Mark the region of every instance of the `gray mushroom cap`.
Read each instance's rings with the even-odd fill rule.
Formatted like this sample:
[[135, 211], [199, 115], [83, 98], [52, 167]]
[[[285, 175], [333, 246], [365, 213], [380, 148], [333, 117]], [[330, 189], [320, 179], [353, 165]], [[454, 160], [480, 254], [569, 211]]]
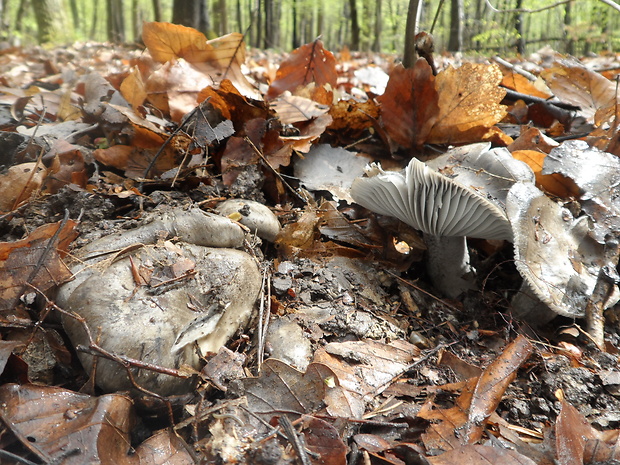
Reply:
[[377, 213], [392, 216], [427, 234], [435, 236], [466, 236], [485, 239], [513, 240], [512, 229], [503, 209], [475, 191], [435, 171], [419, 160], [413, 158], [403, 172], [386, 172], [378, 164], [372, 164], [367, 171], [369, 178], [359, 178], [354, 181], [351, 188], [351, 195], [357, 203]]

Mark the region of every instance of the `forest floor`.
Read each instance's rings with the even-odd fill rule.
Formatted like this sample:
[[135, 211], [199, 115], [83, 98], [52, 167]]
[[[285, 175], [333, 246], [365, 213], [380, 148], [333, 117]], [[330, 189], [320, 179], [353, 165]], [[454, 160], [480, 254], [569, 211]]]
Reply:
[[[546, 322], [516, 317], [512, 302], [522, 282], [510, 242], [469, 240], [470, 258], [477, 271], [476, 288], [449, 300], [428, 281], [424, 240], [417, 231], [392, 218], [376, 215], [350, 200], [346, 176], [359, 168], [349, 159], [330, 165], [344, 147], [364, 163], [380, 160], [384, 168], [402, 168], [413, 155], [425, 161], [449, 147], [487, 141], [510, 150], [546, 155], [565, 140], [577, 138], [617, 156], [617, 126], [605, 112], [616, 99], [613, 78], [620, 66], [616, 55], [571, 61], [549, 50], [523, 60], [464, 60], [436, 57], [437, 76], [425, 60], [406, 72], [389, 56], [340, 53], [334, 56], [317, 41], [287, 55], [254, 50], [241, 57], [236, 35], [204, 47], [197, 31], [151, 27], [144, 38], [149, 50], [89, 43], [70, 47], [0, 50], [0, 241], [0, 418], [0, 463], [208, 463], [449, 464], [515, 463], [523, 464], [616, 463], [620, 424], [619, 311], [613, 306], [605, 312], [604, 348], [594, 343], [583, 318], [558, 315]], [[153, 220], [194, 206], [211, 213], [227, 198], [256, 200], [270, 208], [283, 228], [274, 240], [248, 235], [243, 247], [259, 266], [261, 292], [247, 327], [240, 327], [222, 350], [202, 354], [197, 366], [158, 364], [107, 346], [99, 323], [90, 323], [91, 337], [78, 348], [66, 332], [67, 319], [78, 325], [89, 325], [55, 302], [59, 286], [70, 280], [80, 248], [103, 236], [131, 232]], [[114, 250], [113, 260], [131, 267], [130, 297], [141, 289], [159, 295], [144, 269], [157, 267], [138, 255], [135, 245]], [[565, 178], [539, 176], [536, 181], [553, 202], [567, 207], [584, 200], [583, 191]], [[175, 393], [162, 393], [138, 372], [162, 372], [178, 381]], [[90, 376], [110, 360], [122, 388], [105, 389]], [[179, 238], [159, 236], [155, 246], [178, 254]], [[201, 272], [190, 267], [172, 278], [175, 290]], [[97, 366], [79, 364], [78, 351], [97, 355]], [[125, 322], [139, 337], [143, 327], [137, 318]], [[527, 163], [536, 171], [543, 165], [530, 153]], [[94, 290], [108, 292], [102, 276]], [[95, 291], [85, 306], [94, 306], [98, 299]], [[128, 382], [126, 369], [136, 377]]]

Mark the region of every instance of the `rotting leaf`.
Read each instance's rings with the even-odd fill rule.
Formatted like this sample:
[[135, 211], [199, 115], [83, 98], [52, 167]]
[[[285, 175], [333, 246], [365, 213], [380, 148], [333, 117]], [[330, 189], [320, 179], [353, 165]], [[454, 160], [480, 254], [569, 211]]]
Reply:
[[438, 74], [435, 80], [435, 87], [439, 96], [439, 113], [426, 142], [442, 144], [447, 143], [453, 144], [475, 142], [487, 139], [493, 135], [492, 127], [506, 115], [506, 106], [499, 104], [506, 94], [505, 90], [499, 87], [502, 77], [502, 73], [496, 65], [466, 63], [458, 69], [450, 67]]
[[276, 74], [276, 78], [271, 84], [265, 97], [267, 100], [271, 100], [288, 90], [294, 95], [300, 86], [305, 86], [310, 83], [315, 83], [317, 89], [327, 85], [335, 88], [337, 83], [336, 62], [334, 55], [323, 47], [322, 41], [317, 38], [314, 42], [304, 45], [293, 51], [287, 59], [282, 62]]
[[245, 387], [249, 410], [268, 421], [274, 416], [278, 416], [284, 413], [299, 414], [316, 412], [322, 406], [326, 393], [329, 388], [326, 382], [327, 378], [336, 379], [335, 375], [331, 369], [320, 363], [311, 363], [304, 374], [278, 359], [267, 359], [263, 364], [260, 376], [256, 378], [244, 378], [243, 383]]
[[0, 416], [5, 424], [20, 438], [24, 441], [23, 445], [47, 463], [62, 463], [66, 465], [80, 465], [86, 463], [114, 463], [128, 465], [137, 464], [162, 465], [189, 465], [195, 463], [181, 439], [170, 430], [159, 431], [132, 452], [130, 433], [133, 429], [134, 419], [131, 399], [127, 396], [115, 394], [94, 397], [50, 386], [43, 386], [6, 384], [0, 387]]
[[419, 58], [413, 68], [406, 69], [401, 65], [396, 66], [392, 71], [384, 94], [376, 99], [380, 102], [381, 115], [384, 127], [389, 136], [398, 144], [406, 148], [419, 147], [427, 141], [429, 135], [439, 116], [439, 96], [435, 86], [435, 77], [429, 64], [425, 59]]
[[317, 462], [326, 465], [346, 465], [347, 461], [346, 456], [348, 449], [340, 437], [335, 427], [323, 420], [309, 416], [304, 416], [302, 420], [302, 432], [305, 438], [305, 443], [309, 450], [319, 455]]
[[[26, 291], [31, 291], [27, 284], [31, 284], [44, 293], [48, 292], [52, 288], [70, 279], [71, 274], [61, 259], [68, 249], [69, 244], [78, 236], [74, 229], [78, 222], [69, 219], [58, 232], [62, 222], [44, 225], [36, 229], [26, 238], [18, 241], [0, 243], [0, 282], [4, 283], [0, 291], [0, 313], [11, 312], [20, 296]], [[49, 242], [54, 238], [54, 243]]]

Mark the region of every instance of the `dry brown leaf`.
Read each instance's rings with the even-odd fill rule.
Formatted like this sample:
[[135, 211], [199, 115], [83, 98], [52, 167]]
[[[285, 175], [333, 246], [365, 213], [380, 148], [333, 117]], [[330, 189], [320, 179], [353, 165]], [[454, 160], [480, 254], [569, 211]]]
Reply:
[[548, 154], [551, 150], [559, 145], [559, 143], [543, 134], [538, 128], [532, 127], [524, 128], [517, 139], [507, 147], [509, 151], [513, 152], [519, 150], [536, 150]]
[[453, 449], [457, 449], [466, 444], [472, 444], [480, 440], [489, 417], [496, 409], [507, 387], [514, 377], [517, 369], [529, 356], [534, 348], [525, 337], [520, 335], [505, 348], [503, 353], [487, 367], [479, 377], [468, 380], [453, 407], [446, 409], [438, 409], [431, 401], [427, 401], [422, 407], [417, 416], [429, 420], [439, 420], [439, 422], [431, 425], [423, 435], [424, 444], [428, 449], [449, 451]]
[[48, 171], [39, 164], [33, 162], [11, 166], [5, 173], [0, 175], [0, 191], [2, 194], [0, 197], [0, 211], [6, 212], [12, 210], [29, 199], [30, 195], [41, 187]]
[[520, 335], [506, 347], [500, 356], [487, 367], [479, 378], [469, 406], [467, 427], [463, 433], [463, 441], [472, 444], [480, 440], [489, 417], [496, 409], [507, 387], [516, 376], [516, 371], [534, 350], [532, 345], [524, 336]]
[[433, 457], [426, 457], [430, 464], [435, 465], [487, 465], [491, 464], [514, 465], [537, 465], [534, 461], [527, 457], [515, 451], [506, 448], [485, 446], [481, 445], [466, 445], [440, 455]]
[[597, 432], [592, 428], [583, 415], [567, 402], [563, 401], [561, 411], [557, 418], [555, 428], [557, 461], [558, 465], [571, 465], [584, 463], [583, 459], [586, 442], [590, 440], [594, 440], [598, 439]]
[[[560, 65], [550, 69], [544, 70], [541, 74], [551, 91], [563, 102], [575, 105], [581, 108], [580, 113], [590, 122], [594, 122], [594, 116], [597, 110], [606, 107], [611, 108], [611, 103], [615, 101], [615, 84], [599, 74], [580, 65]], [[602, 116], [597, 117], [599, 124], [606, 118]]]
[[212, 47], [208, 45], [206, 37], [200, 32], [192, 28], [180, 25], [163, 22], [147, 22], [142, 25], [142, 37], [143, 41], [153, 58], [161, 63], [165, 63], [174, 59], [182, 58], [188, 62], [205, 62], [209, 57]]
[[439, 101], [439, 96], [435, 87], [436, 82], [430, 66], [426, 60], [421, 58], [415, 64], [413, 68], [407, 70], [401, 65], [396, 66], [392, 71], [384, 94], [376, 99], [380, 102], [381, 115], [384, 127], [389, 136], [398, 144], [406, 148], [419, 147], [426, 142], [433, 127], [436, 123], [440, 114]]
[[298, 122], [307, 121], [311, 119], [322, 115], [328, 112], [329, 108], [327, 105], [323, 105], [307, 98], [292, 95], [287, 91], [271, 102], [271, 107], [276, 113], [283, 124], [290, 124]]
[[499, 87], [502, 77], [502, 73], [496, 65], [466, 63], [458, 69], [450, 67], [438, 74], [435, 80], [435, 86], [439, 95], [439, 113], [436, 121], [427, 139], [426, 143], [451, 144], [477, 142], [488, 139], [492, 133], [491, 128], [497, 123], [503, 119], [506, 114], [506, 106], [499, 104], [505, 95], [505, 90]]
[[327, 84], [335, 89], [337, 81], [336, 66], [336, 61], [332, 53], [324, 49], [323, 45], [321, 40], [318, 39], [311, 43], [303, 45], [292, 52], [288, 58], [281, 63], [276, 75], [276, 80], [272, 82], [265, 97], [268, 100], [273, 99], [288, 90], [293, 94], [301, 86], [305, 86], [310, 83], [314, 83], [317, 89], [323, 87]]

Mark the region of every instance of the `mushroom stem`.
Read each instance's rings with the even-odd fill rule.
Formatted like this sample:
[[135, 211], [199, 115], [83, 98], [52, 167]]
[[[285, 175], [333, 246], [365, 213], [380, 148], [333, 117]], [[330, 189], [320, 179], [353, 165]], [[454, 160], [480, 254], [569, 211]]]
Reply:
[[446, 296], [450, 298], [455, 298], [467, 290], [475, 289], [474, 282], [474, 271], [469, 262], [469, 255], [467, 247], [466, 238], [462, 236], [450, 237], [425, 234], [424, 238], [427, 248], [427, 271], [433, 285]]

